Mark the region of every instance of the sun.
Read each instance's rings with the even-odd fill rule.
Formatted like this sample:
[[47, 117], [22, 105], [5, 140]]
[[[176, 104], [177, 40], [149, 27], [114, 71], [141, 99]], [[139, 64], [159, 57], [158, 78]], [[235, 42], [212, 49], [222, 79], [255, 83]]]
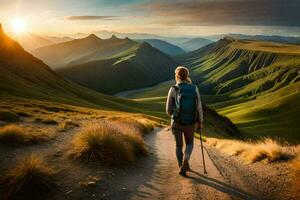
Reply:
[[13, 31], [17, 34], [20, 34], [26, 31], [27, 27], [26, 21], [21, 19], [15, 19], [12, 21], [12, 25], [11, 23]]

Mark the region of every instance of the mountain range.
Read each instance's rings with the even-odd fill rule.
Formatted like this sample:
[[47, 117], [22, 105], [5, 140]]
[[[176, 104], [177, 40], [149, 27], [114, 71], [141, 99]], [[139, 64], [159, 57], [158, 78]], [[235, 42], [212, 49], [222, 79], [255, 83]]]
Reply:
[[150, 86], [169, 79], [172, 75], [175, 68], [178, 64], [168, 55], [153, 47], [147, 43], [139, 43], [128, 38], [122, 39], [113, 36], [108, 39], [102, 39], [93, 34], [85, 38], [78, 39], [67, 42], [40, 48], [33, 51], [33, 54], [41, 59], [62, 75], [67, 78], [80, 84], [95, 90], [106, 93], [111, 94], [126, 90], [135, 89]]
[[[152, 45], [154, 47], [158, 48], [165, 53], [170, 54], [166, 51], [164, 51], [164, 48], [170, 48], [171, 45], [175, 45], [177, 50], [175, 51], [178, 51], [178, 47], [179, 48], [185, 51], [190, 51], [198, 49], [206, 45], [207, 44], [214, 42], [213, 41], [209, 39], [198, 37], [191, 37], [193, 36], [185, 37], [180, 37], [172, 36], [174, 37], [168, 36], [162, 36], [153, 34], [139, 33], [124, 33], [108, 31], [94, 31], [93, 34], [94, 34], [101, 38], [106, 39], [107, 39], [113, 36], [113, 35], [120, 38], [125, 38], [127, 37], [133, 40], [140, 41], [146, 41]], [[69, 37], [78, 39], [83, 38], [88, 36], [88, 34], [84, 33], [79, 33], [75, 34], [69, 35]], [[163, 46], [163, 48], [159, 48], [159, 47]], [[165, 44], [160, 44], [160, 43], [164, 43]], [[174, 55], [176, 54], [171, 53]], [[182, 53], [181, 51], [180, 54]]]

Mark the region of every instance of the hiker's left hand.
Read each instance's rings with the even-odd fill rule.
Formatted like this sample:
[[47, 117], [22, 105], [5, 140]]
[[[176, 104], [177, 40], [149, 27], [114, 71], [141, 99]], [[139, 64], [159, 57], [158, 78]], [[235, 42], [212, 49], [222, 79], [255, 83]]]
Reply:
[[199, 121], [197, 129], [201, 130], [203, 128], [203, 124], [204, 123], [200, 122]]

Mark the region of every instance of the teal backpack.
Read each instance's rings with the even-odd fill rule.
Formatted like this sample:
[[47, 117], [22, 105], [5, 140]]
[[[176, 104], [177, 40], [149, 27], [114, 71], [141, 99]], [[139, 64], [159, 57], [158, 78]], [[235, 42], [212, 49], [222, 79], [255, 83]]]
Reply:
[[180, 124], [185, 125], [190, 125], [196, 122], [197, 120], [198, 115], [197, 110], [197, 99], [196, 86], [192, 84], [186, 83], [181, 83], [177, 85], [179, 86], [173, 86], [176, 92], [175, 107], [175, 111], [173, 115], [173, 117], [174, 121]]

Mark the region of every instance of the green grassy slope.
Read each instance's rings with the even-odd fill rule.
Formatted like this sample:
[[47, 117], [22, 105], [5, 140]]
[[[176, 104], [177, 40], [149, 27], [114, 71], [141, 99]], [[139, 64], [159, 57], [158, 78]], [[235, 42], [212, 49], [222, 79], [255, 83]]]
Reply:
[[231, 93], [227, 95], [232, 97], [251, 96], [254, 94], [275, 90], [297, 80], [300, 60], [300, 47], [295, 45], [286, 45], [268, 42], [264, 42], [243, 40], [237, 40], [225, 38], [217, 43], [210, 47], [210, 49], [203, 52], [189, 54], [186, 58], [185, 64], [191, 67], [193, 76], [195, 77], [196, 81], [205, 92], [205, 93], [218, 94]]
[[278, 136], [293, 142], [300, 141], [299, 128], [296, 123], [300, 121], [297, 115], [300, 110], [297, 102], [300, 102], [299, 94], [300, 68], [300, 46], [281, 44], [270, 42], [246, 40], [237, 40], [233, 38], [225, 38], [217, 42], [204, 48], [177, 58], [191, 68], [193, 80], [198, 84], [206, 102], [219, 111], [232, 119], [239, 127], [245, 133], [257, 136]]
[[170, 79], [176, 66], [178, 65], [172, 58], [149, 45], [148, 43], [143, 43], [113, 56], [111, 58], [99, 60], [78, 65], [72, 66], [67, 66], [61, 69], [58, 69], [57, 72], [71, 80], [98, 91], [111, 94], [126, 90], [141, 88], [153, 85], [166, 80]]
[[158, 84], [154, 86], [140, 90], [131, 92], [128, 93], [125, 97], [134, 99], [149, 98], [154, 98], [156, 99], [161, 98], [165, 98], [171, 86], [175, 84], [175, 81], [173, 80], [169, 80], [171, 81], [166, 81]]
[[272, 93], [267, 94], [259, 96], [254, 100], [242, 103], [232, 105], [225, 107], [219, 105], [215, 106], [220, 108], [218, 110], [221, 114], [225, 115], [235, 122], [240, 129], [250, 137], [258, 137], [265, 136], [280, 137], [285, 139], [293, 143], [300, 143], [299, 129], [300, 115], [299, 116], [300, 106], [300, 82], [285, 87], [278, 90]]

